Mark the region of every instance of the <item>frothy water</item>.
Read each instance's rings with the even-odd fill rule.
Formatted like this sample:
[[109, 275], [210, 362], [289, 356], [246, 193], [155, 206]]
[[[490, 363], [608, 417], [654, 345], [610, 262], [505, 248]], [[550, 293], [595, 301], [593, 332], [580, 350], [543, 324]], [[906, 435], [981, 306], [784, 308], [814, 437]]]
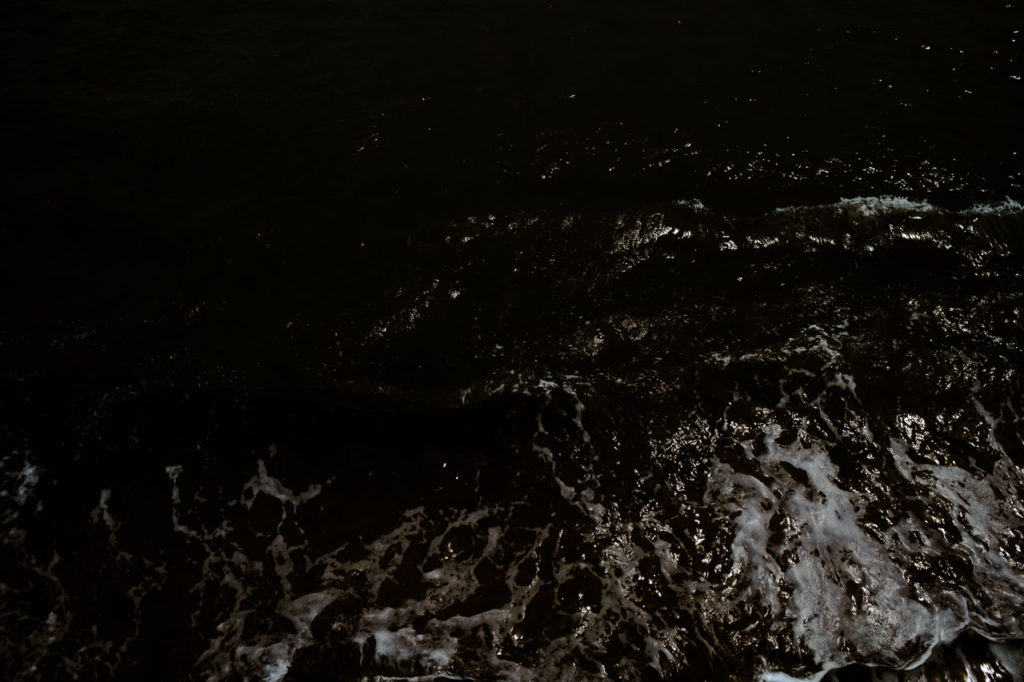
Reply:
[[[12, 571], [2, 584], [6, 632], [20, 635], [3, 662], [12, 679], [139, 675], [141, 659], [168, 644], [183, 657], [179, 670], [196, 679], [752, 680], [943, 679], [1020, 680], [1024, 669], [1024, 447], [1021, 418], [1022, 208], [1012, 201], [955, 211], [897, 197], [865, 197], [734, 218], [692, 199], [613, 215], [475, 215], [407, 241], [431, 257], [398, 277], [382, 316], [335, 335], [345, 361], [382, 367], [377, 374], [310, 401], [273, 394], [156, 396], [138, 408], [139, 386], [106, 397], [81, 434], [101, 463], [54, 455], [61, 447], [44, 443], [11, 451], [2, 461], [4, 551]], [[402, 378], [412, 365], [442, 370], [449, 354], [462, 361], [462, 371], [429, 387]], [[156, 416], [181, 403], [202, 417], [168, 431]], [[73, 499], [56, 503], [69, 481], [77, 481]]]

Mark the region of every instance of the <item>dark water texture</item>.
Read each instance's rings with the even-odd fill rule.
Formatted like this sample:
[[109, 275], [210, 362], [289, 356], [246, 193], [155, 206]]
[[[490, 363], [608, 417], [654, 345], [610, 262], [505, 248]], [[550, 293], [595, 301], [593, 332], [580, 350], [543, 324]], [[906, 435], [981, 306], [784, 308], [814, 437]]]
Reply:
[[0, 9], [5, 135], [0, 315], [0, 663], [4, 679], [241, 679], [780, 680], [826, 674], [832, 679], [1020, 680], [1024, 674], [1024, 441], [1021, 367], [1024, 344], [1020, 11], [1015, 3], [792, 3], [112, 2], [13, 2]]

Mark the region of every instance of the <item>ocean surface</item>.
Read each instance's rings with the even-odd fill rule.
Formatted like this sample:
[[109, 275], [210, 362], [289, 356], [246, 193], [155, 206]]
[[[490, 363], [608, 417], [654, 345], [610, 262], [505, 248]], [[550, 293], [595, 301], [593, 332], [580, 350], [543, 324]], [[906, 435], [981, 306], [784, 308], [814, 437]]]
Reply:
[[0, 211], [0, 678], [7, 680], [515, 681], [600, 680], [1019, 682], [1024, 679], [1024, 204], [1024, 7], [1004, 0], [566, 2], [427, 0], [7, 0], [0, 11], [4, 175]]

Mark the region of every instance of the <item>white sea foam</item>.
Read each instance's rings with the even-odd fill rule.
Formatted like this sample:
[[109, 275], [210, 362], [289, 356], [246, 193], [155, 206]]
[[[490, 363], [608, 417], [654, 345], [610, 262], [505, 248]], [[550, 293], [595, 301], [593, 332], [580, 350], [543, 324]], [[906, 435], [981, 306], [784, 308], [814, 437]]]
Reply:
[[937, 210], [933, 205], [923, 201], [913, 201], [903, 197], [893, 196], [878, 196], [876, 197], [857, 197], [840, 199], [834, 206], [838, 209], [852, 212], [856, 212], [869, 217], [892, 212], [918, 212], [925, 213]]
[[965, 213], [979, 215], [1006, 214], [1014, 214], [1024, 211], [1024, 205], [1007, 197], [1004, 201], [986, 204], [976, 204], [969, 208]]
[[681, 199], [674, 202], [678, 205], [688, 207], [695, 211], [704, 211], [708, 210], [707, 208], [700, 199], [695, 198], [693, 199]]
[[[895, 439], [890, 443], [893, 459], [900, 473], [910, 482], [919, 485], [922, 499], [940, 509], [947, 509], [951, 517], [958, 520], [961, 532], [960, 543], [973, 563], [973, 582], [998, 587], [1004, 607], [1024, 611], [1024, 567], [1019, 556], [1012, 560], [999, 550], [1004, 545], [1003, 536], [1007, 529], [1024, 525], [1024, 507], [1017, 492], [1024, 488], [1024, 473], [1005, 457], [996, 463], [992, 475], [977, 478], [961, 468], [913, 462], [907, 453], [907, 444]], [[1005, 625], [979, 613], [978, 620], [1000, 631]], [[1018, 627], [1012, 633], [1018, 637], [1024, 636]]]
[[277, 612], [290, 620], [295, 628], [298, 638], [296, 648], [301, 647], [309, 638], [311, 625], [318, 615], [338, 597], [337, 591], [332, 590], [307, 594], [303, 596], [285, 603], [278, 607]]
[[865, 217], [873, 217], [896, 213], [918, 213], [922, 214], [941, 213], [959, 214], [967, 216], [976, 215], [1007, 215], [1021, 212], [1024, 208], [1019, 202], [1009, 198], [996, 202], [975, 204], [964, 210], [948, 210], [924, 200], [913, 200], [902, 196], [881, 195], [842, 198], [831, 204], [803, 205], [795, 205], [776, 208], [773, 212], [777, 214], [822, 211], [844, 212]]
[[[911, 591], [901, 570], [891, 559], [886, 548], [867, 535], [861, 527], [856, 496], [838, 486], [838, 470], [823, 448], [777, 444], [779, 429], [775, 426], [766, 433], [764, 463], [784, 462], [803, 470], [812, 488], [797, 483], [786, 497], [785, 512], [801, 526], [798, 559], [784, 574], [794, 590], [787, 610], [793, 618], [794, 633], [824, 668], [838, 667], [849, 662], [838, 637], [837, 632], [861, 654], [884, 660], [895, 652], [922, 641], [930, 648], [934, 643], [948, 641], [964, 623], [952, 612], [929, 609], [911, 597]], [[861, 591], [863, 601], [855, 603], [847, 592], [851, 583]]]
[[244, 496], [243, 503], [250, 509], [257, 494], [265, 494], [282, 502], [288, 503], [295, 507], [319, 495], [321, 491], [321, 485], [317, 484], [311, 485], [305, 493], [297, 494], [276, 478], [269, 475], [264, 461], [260, 458], [257, 462], [257, 473], [243, 486]]
[[[950, 548], [921, 519], [906, 511], [888, 527], [868, 526], [865, 509], [878, 501], [864, 488], [842, 479], [830, 438], [795, 422], [796, 437], [782, 441], [782, 427], [772, 424], [739, 452], [713, 458], [702, 500], [687, 498], [687, 489], [673, 480], [673, 469], [697, 465], [687, 457], [720, 427], [674, 434], [666, 471], [636, 469], [637, 488], [677, 494], [680, 515], [702, 508], [720, 528], [692, 525], [687, 543], [679, 543], [657, 500], [637, 499], [635, 509], [616, 502], [591, 458], [589, 388], [583, 379], [562, 377], [520, 381], [518, 390], [542, 399], [532, 450], [558, 501], [581, 528], [576, 538], [554, 518], [545, 528], [514, 528], [527, 541], [512, 539], [509, 506], [438, 510], [420, 506], [406, 511], [391, 530], [320, 556], [306, 556], [306, 569], [321, 570], [323, 588], [292, 598], [291, 571], [303, 549], [279, 534], [266, 540], [268, 557], [280, 559], [260, 574], [281, 584], [277, 613], [292, 622], [294, 633], [259, 636], [242, 635], [254, 624], [245, 589], [253, 561], [226, 551], [217, 529], [187, 528], [183, 468], [170, 468], [174, 519], [214, 555], [209, 564], [223, 570], [215, 584], [239, 595], [233, 611], [218, 626], [219, 637], [203, 663], [271, 681], [283, 679], [298, 648], [311, 642], [312, 623], [338, 596], [356, 597], [366, 605], [336, 627], [364, 655], [363, 667], [383, 673], [377, 679], [411, 680], [445, 674], [511, 680], [638, 678], [653, 672], [670, 678], [686, 668], [693, 645], [727, 651], [745, 636], [730, 629], [740, 615], [755, 621], [748, 631], [804, 654], [814, 670], [763, 670], [765, 682], [819, 682], [831, 671], [853, 663], [912, 670], [969, 625], [1007, 634], [1007, 613], [985, 613], [985, 598], [1011, 606], [1022, 603], [1019, 567], [998, 551], [1000, 533], [1020, 522], [1014, 493], [1024, 482], [1005, 460], [990, 477], [973, 477], [961, 468], [919, 464], [907, 452], [915, 443], [877, 443], [865, 424], [851, 431], [891, 458], [892, 475], [917, 489], [928, 509], [945, 510], [963, 533], [978, 583], [953, 594], [910, 583], [906, 567], [916, 557], [940, 556]], [[810, 325], [775, 349], [795, 361], [785, 384], [796, 410], [813, 403], [823, 414], [832, 396], [857, 405], [857, 382], [843, 356], [852, 323]], [[284, 519], [321, 490], [313, 486], [298, 494], [259, 464], [237, 503], [246, 508], [257, 494], [280, 500]], [[568, 621], [563, 631], [523, 644], [520, 629], [534, 597], [550, 589], [567, 603], [544, 606]], [[478, 569], [501, 570], [490, 587], [508, 588], [505, 602], [466, 609], [485, 583]], [[599, 654], [623, 636], [631, 637], [638, 656], [615, 670]], [[976, 396], [965, 401], [964, 412], [994, 433], [1003, 416], [988, 411]], [[388, 602], [381, 587], [399, 575], [412, 596]], [[541, 561], [544, 544], [547, 575], [518, 581], [520, 567]], [[927, 425], [921, 416], [907, 413], [896, 421], [910, 436]], [[591, 594], [561, 593], [584, 575]], [[722, 566], [701, 572], [694, 567], [706, 557]], [[680, 611], [693, 617], [693, 626], [671, 621]], [[732, 405], [752, 400], [737, 386]], [[1004, 648], [995, 654], [1014, 664], [1013, 650]], [[451, 537], [472, 537], [469, 549]], [[757, 359], [752, 355], [734, 358], [736, 365]], [[813, 399], [796, 400], [806, 387]], [[1004, 456], [993, 436], [988, 445]], [[759, 414], [774, 414], [769, 403]], [[721, 356], [708, 367], [721, 368]]]
[[777, 500], [768, 486], [762, 480], [750, 475], [737, 473], [727, 465], [718, 463], [709, 483], [707, 501], [725, 500], [725, 508], [734, 514], [735, 535], [731, 546], [733, 562], [731, 574], [742, 575], [748, 588], [743, 595], [760, 596], [775, 615], [782, 611], [778, 588], [782, 578], [782, 570], [768, 549], [769, 523], [777, 511]]
[[387, 662], [393, 666], [407, 666], [415, 663], [427, 670], [437, 672], [449, 664], [458, 647], [457, 640], [446, 633], [421, 633], [407, 625], [399, 625], [405, 619], [393, 608], [372, 611], [364, 614], [360, 625], [361, 631], [353, 638], [360, 646], [364, 646], [371, 637], [374, 643], [374, 660], [378, 662]]

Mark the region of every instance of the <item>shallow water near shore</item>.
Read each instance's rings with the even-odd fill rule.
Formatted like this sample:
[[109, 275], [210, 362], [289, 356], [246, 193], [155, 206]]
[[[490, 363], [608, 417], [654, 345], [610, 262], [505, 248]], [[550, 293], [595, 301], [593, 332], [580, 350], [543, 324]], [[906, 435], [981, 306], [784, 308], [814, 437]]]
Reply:
[[13, 126], [3, 232], [0, 346], [0, 668], [5, 679], [400, 680], [1021, 680], [1024, 675], [1024, 294], [1018, 10], [1015, 4], [893, 3], [860, 7], [560, 4], [269, 2], [229, 6], [44, 2], [7, 7], [5, 77]]

